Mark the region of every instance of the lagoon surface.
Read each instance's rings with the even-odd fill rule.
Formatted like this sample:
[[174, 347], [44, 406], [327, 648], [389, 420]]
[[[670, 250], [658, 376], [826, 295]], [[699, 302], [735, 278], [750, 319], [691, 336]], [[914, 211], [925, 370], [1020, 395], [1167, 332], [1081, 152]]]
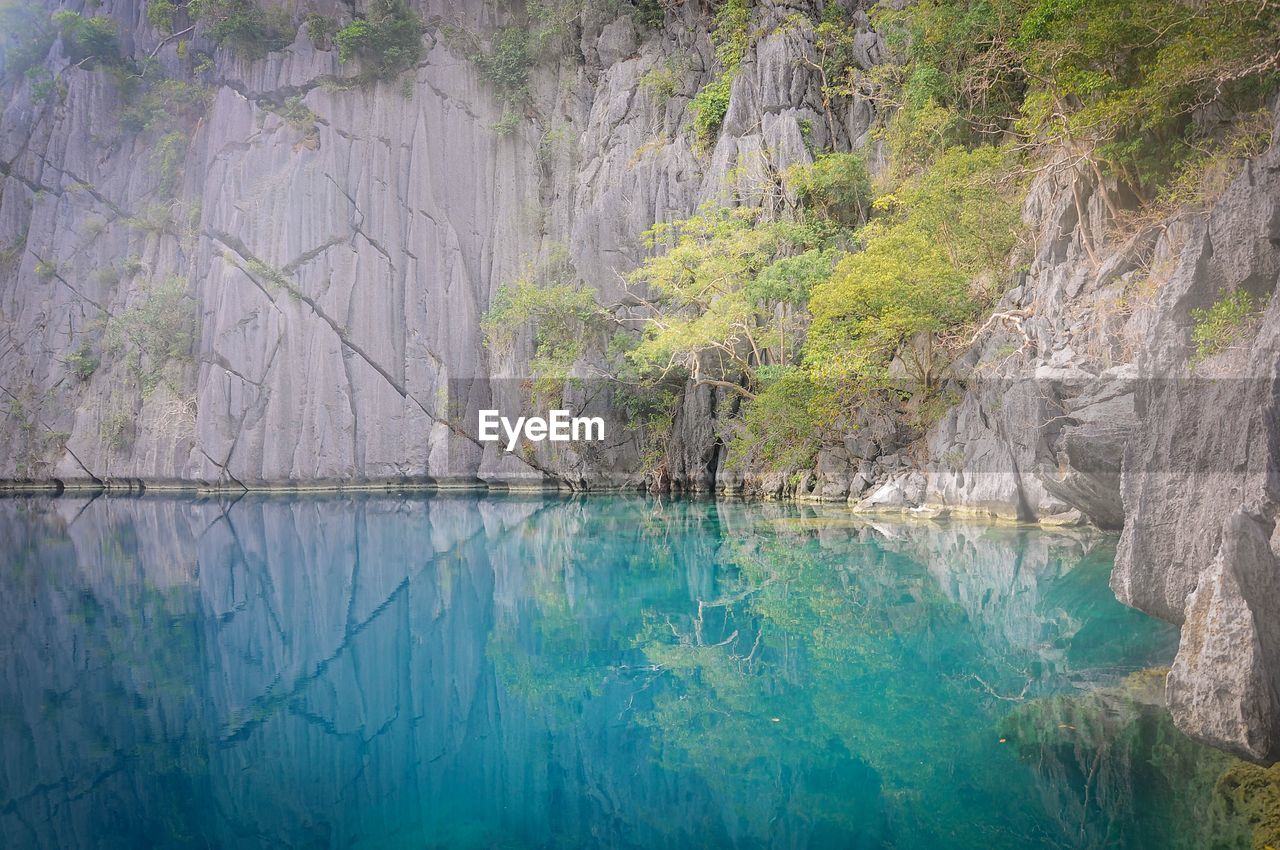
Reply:
[[577, 499], [458, 495], [246, 496], [236, 499], [80, 497], [0, 499], [0, 832], [5, 847], [982, 848], [1207, 846], [1212, 785], [1224, 762], [1174, 731], [1161, 704], [1162, 672], [1176, 650], [1177, 630], [1118, 604], [1107, 587], [1115, 538], [1093, 533], [951, 523], [867, 521], [840, 510], [775, 504], [598, 497]]

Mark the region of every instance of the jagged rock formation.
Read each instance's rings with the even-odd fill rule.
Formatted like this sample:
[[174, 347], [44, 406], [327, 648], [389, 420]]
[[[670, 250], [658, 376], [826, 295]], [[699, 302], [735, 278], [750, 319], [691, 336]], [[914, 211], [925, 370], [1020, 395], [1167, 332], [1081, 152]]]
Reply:
[[[159, 191], [151, 139], [121, 129], [117, 118], [126, 105], [105, 73], [68, 64], [56, 45], [48, 65], [66, 85], [65, 98], [37, 101], [29, 81], [18, 84], [5, 106], [0, 244], [13, 247], [1, 277], [4, 341], [0, 380], [12, 399], [0, 445], [0, 479], [262, 486], [485, 480], [495, 483], [640, 483], [636, 436], [622, 430], [596, 455], [503, 455], [474, 441], [477, 408], [519, 408], [525, 349], [501, 359], [485, 351], [479, 325], [498, 287], [559, 251], [608, 304], [622, 296], [620, 276], [642, 257], [641, 234], [656, 221], [688, 217], [703, 200], [749, 189], [764, 156], [777, 168], [810, 158], [801, 121], [817, 146], [865, 143], [872, 112], [861, 102], [826, 121], [815, 74], [797, 58], [813, 58], [812, 32], [793, 25], [759, 39], [744, 62], [718, 142], [701, 152], [686, 131], [688, 102], [710, 75], [709, 21], [691, 4], [672, 13], [662, 31], [641, 31], [628, 14], [605, 18], [586, 4], [578, 43], [556, 64], [544, 62], [531, 71], [534, 105], [507, 137], [496, 132], [504, 108], [472, 63], [443, 34], [446, 25], [483, 33], [498, 25], [488, 4], [424, 4], [426, 52], [407, 80], [339, 91], [333, 82], [356, 73], [331, 50], [316, 50], [303, 27], [289, 48], [252, 62], [219, 48], [202, 78], [215, 92], [186, 149], [181, 190], [170, 200]], [[65, 358], [85, 343], [100, 348], [101, 323], [138, 302], [150, 281], [186, 279], [200, 319], [194, 361], [150, 393], [141, 392], [122, 364], [108, 363], [81, 381]], [[707, 413], [716, 400], [703, 393], [689, 398], [672, 454], [678, 481], [710, 485], [717, 449]], [[119, 22], [140, 56], [162, 43], [134, 1], [100, 7]], [[159, 204], [191, 218], [186, 229], [146, 226], [147, 212]], [[669, 96], [643, 84], [647, 72], [680, 68], [679, 88]], [[170, 41], [156, 54], [172, 75], [190, 78], [189, 64]], [[290, 97], [315, 116], [292, 122], [278, 114]], [[775, 27], [796, 9], [781, 6], [760, 12]], [[874, 63], [877, 39], [868, 31], [863, 60]]]
[[[502, 22], [487, 3], [420, 2], [426, 52], [407, 80], [345, 89], [355, 70], [312, 43], [304, 26], [286, 49], [252, 61], [194, 38], [213, 58], [205, 69], [149, 25], [141, 0], [105, 0], [96, 10], [120, 23], [126, 49], [213, 91], [207, 110], [189, 130], [177, 171], [157, 159], [157, 138], [121, 126], [126, 101], [107, 73], [70, 63], [57, 43], [44, 63], [64, 89], [52, 98], [30, 77], [6, 89], [0, 132], [0, 480], [225, 487], [448, 482], [585, 486], [641, 484], [641, 435], [616, 428], [603, 448], [506, 454], [473, 438], [478, 408], [517, 407], [530, 341], [505, 356], [485, 351], [479, 323], [500, 286], [561, 252], [607, 304], [623, 297], [619, 277], [641, 259], [640, 234], [654, 222], [686, 217], [707, 199], [747, 198], [757, 189], [763, 159], [774, 169], [810, 158], [809, 146], [874, 149], [871, 106], [858, 100], [828, 116], [811, 66], [814, 34], [802, 24], [777, 27], [803, 4], [762, 3], [755, 13], [767, 34], [748, 48], [719, 137], [703, 152], [684, 130], [690, 97], [711, 77], [710, 23], [694, 3], [679, 5], [657, 32], [588, 6], [563, 57], [532, 69], [532, 107], [506, 137], [497, 132], [504, 105], [445, 30], [491, 31]], [[959, 404], [913, 449], [890, 421], [865, 417], [800, 480], [726, 472], [723, 443], [735, 396], [707, 386], [686, 392], [666, 458], [670, 484], [690, 490], [732, 489], [854, 503], [864, 509], [971, 512], [1006, 518], [1124, 528], [1114, 585], [1124, 601], [1186, 626], [1169, 696], [1181, 727], [1257, 759], [1280, 757], [1280, 632], [1276, 632], [1276, 280], [1280, 251], [1275, 145], [1206, 213], [1186, 213], [1116, 239], [1094, 175], [1078, 168], [1047, 169], [1035, 182], [1024, 209], [1037, 246], [1030, 264], [955, 372]], [[112, 323], [153, 321], [147, 293], [166, 280], [179, 280], [197, 315], [192, 357], [158, 363], [102, 355]], [[1241, 287], [1268, 304], [1254, 348], [1190, 368], [1190, 310]], [[648, 72], [677, 66], [680, 82], [669, 96], [644, 83]], [[867, 28], [857, 61], [868, 67], [880, 60], [879, 39]], [[584, 392], [574, 406], [609, 416], [607, 398]], [[333, 12], [335, 2], [313, 0], [296, 11]], [[1252, 382], [1201, 381], [1234, 369]]]
[[[968, 356], [964, 398], [929, 435], [929, 459], [919, 467], [895, 474], [862, 504], [923, 512], [976, 511], [1026, 520], [1073, 522], [1085, 517], [1104, 527], [1123, 527], [1112, 585], [1122, 601], [1184, 627], [1179, 655], [1169, 680], [1169, 704], [1182, 730], [1250, 759], [1271, 762], [1280, 758], [1280, 545], [1275, 533], [1280, 477], [1280, 297], [1280, 151], [1272, 148], [1245, 168], [1209, 211], [1184, 213], [1108, 242], [1104, 210], [1089, 179], [1074, 174], [1042, 180], [1028, 198], [1027, 218], [1042, 223], [1037, 242], [1041, 249], [1021, 284], [1006, 296], [999, 310], [1015, 317], [1014, 328], [981, 341]], [[1235, 291], [1247, 291], [1263, 309], [1250, 343], [1198, 362], [1191, 340], [1192, 313]], [[1088, 198], [1084, 228], [1077, 223], [1076, 193]]]

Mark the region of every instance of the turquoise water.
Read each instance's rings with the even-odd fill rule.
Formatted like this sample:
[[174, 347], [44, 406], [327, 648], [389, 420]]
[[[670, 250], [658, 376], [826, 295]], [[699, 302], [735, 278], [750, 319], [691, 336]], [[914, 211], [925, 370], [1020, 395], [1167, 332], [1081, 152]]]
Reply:
[[0, 827], [6, 847], [637, 847], [840, 848], [1173, 847], [1208, 799], [1206, 780], [1192, 775], [1201, 754], [1172, 729], [1159, 702], [1159, 675], [1139, 672], [1171, 661], [1177, 632], [1118, 604], [1107, 589], [1113, 537], [965, 524], [858, 521], [842, 511], [735, 502], [373, 495], [369, 496], [0, 499], [0, 742]]

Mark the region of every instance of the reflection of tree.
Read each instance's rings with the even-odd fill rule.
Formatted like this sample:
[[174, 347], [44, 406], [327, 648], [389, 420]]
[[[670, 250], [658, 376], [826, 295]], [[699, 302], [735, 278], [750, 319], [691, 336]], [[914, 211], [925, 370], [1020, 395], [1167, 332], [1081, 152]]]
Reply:
[[1236, 761], [1228, 755], [1197, 745], [1175, 729], [1163, 704], [1164, 670], [1150, 670], [1130, 675], [1118, 686], [1041, 698], [1020, 707], [1005, 720], [1002, 729], [1023, 760], [1034, 767], [1046, 811], [1058, 818], [1061, 832], [1079, 847], [1114, 847], [1128, 831], [1144, 836], [1144, 846], [1179, 848], [1242, 848], [1250, 845], [1247, 820], [1232, 815], [1214, 790], [1220, 776]]
[[[1081, 838], [1119, 847], [1140, 833], [1168, 836], [1153, 820], [1206, 803], [1204, 784], [1177, 784], [1196, 770], [1193, 747], [1138, 722], [1131, 756], [1104, 734], [1054, 740], [1061, 717], [1082, 730], [1085, 707], [1047, 711], [1072, 684], [1115, 681], [1109, 672], [1161, 645], [1161, 629], [1113, 602], [1105, 586], [1106, 550], [1090, 559], [1070, 541], [1050, 550], [1043, 535], [948, 525], [832, 523], [810, 508], [702, 501], [433, 499], [246, 499], [225, 515], [213, 505], [159, 500], [93, 503], [72, 529], [24, 524], [0, 577], [5, 693], [23, 694], [20, 704], [0, 704], [0, 768], [33, 781], [0, 790], [0, 830], [39, 807], [79, 808], [68, 829], [87, 836], [104, 823], [173, 843], [253, 834], [343, 845], [379, 839], [442, 846], [895, 846], [1079, 846]], [[1102, 701], [1101, 722], [1122, 716]]]
[[[1047, 818], [1092, 781], [1082, 773], [1032, 771], [1000, 737], [1001, 720], [1018, 706], [1150, 651], [1156, 632], [1105, 594], [1106, 547], [1086, 551], [1066, 540], [1034, 549], [1026, 532], [970, 537], [951, 529], [953, 562], [928, 560], [929, 530], [898, 541], [860, 530], [833, 534], [818, 521], [743, 523], [744, 510], [678, 502], [643, 513], [640, 523], [610, 509], [584, 512], [546, 534], [530, 534], [504, 556], [523, 565], [524, 590], [518, 609], [499, 616], [490, 635], [489, 653], [506, 693], [566, 730], [603, 705], [609, 718], [646, 731], [656, 768], [706, 803], [691, 807], [706, 823], [635, 813], [660, 834], [692, 829], [723, 843], [823, 843], [896, 841], [905, 846], [1078, 846], [1080, 817]], [[1094, 795], [1080, 812], [1090, 825], [1085, 844], [1153, 829], [1120, 794]], [[1136, 782], [1152, 782], [1155, 770], [1127, 762], [1112, 769]], [[1151, 797], [1157, 812], [1168, 812], [1174, 797]], [[1043, 563], [1021, 563], [1022, 551], [1037, 551]], [[1125, 636], [1107, 643], [1101, 633], [1109, 628]], [[1175, 777], [1180, 764], [1162, 765]]]
[[[981, 813], [955, 808], [954, 781], [980, 784], [976, 777], [956, 777], [954, 756], [961, 742], [990, 737], [984, 697], [959, 675], [977, 652], [960, 609], [944, 597], [918, 564], [871, 549], [827, 552], [810, 537], [780, 535], [727, 544], [721, 558], [732, 565], [718, 599], [700, 602], [682, 618], [652, 615], [639, 640], [651, 662], [669, 675], [671, 684], [656, 697], [653, 711], [641, 720], [654, 729], [666, 764], [699, 773], [728, 799], [778, 801], [779, 810], [758, 807], [741, 812], [751, 834], [768, 835], [768, 823], [779, 820], [872, 833], [882, 800], [889, 800], [891, 814], [913, 822], [919, 839], [973, 840], [985, 826]], [[904, 722], [917, 719], [921, 734], [903, 736]]]
[[[1085, 589], [1099, 586], [1097, 572], [1065, 570], [1066, 581], [1050, 582], [1039, 604], [1044, 613], [1042, 657], [1017, 646], [993, 652], [994, 640], [945, 594], [922, 564], [872, 544], [820, 545], [813, 536], [780, 533], [726, 543], [719, 557], [726, 564], [714, 599], [697, 601], [682, 614], [651, 612], [637, 642], [668, 685], [655, 694], [653, 710], [639, 719], [652, 730], [665, 767], [699, 774], [721, 799], [745, 801], [737, 814], [745, 834], [764, 837], [781, 822], [871, 835], [886, 811], [896, 839], [909, 845], [976, 846], [1105, 846], [1125, 834], [1169, 834], [1154, 825], [1190, 798], [1208, 800], [1204, 784], [1180, 784], [1186, 764], [1174, 760], [1156, 767], [1126, 763], [1113, 769], [1133, 785], [1169, 787], [1177, 792], [1148, 798], [1144, 816], [1117, 794], [1086, 801], [1082, 815], [1046, 832], [1042, 812], [1097, 780], [1078, 775], [1040, 773], [1035, 784], [995, 734], [1000, 718], [1030, 690], [1063, 687], [1054, 677], [1079, 674], [1071, 658], [1105, 667], [1140, 650], [1144, 633], [1132, 612]], [[1091, 639], [1076, 653], [1072, 641], [1096, 621], [1124, 631], [1125, 638], [1111, 644], [1112, 654]], [[1174, 732], [1162, 713], [1170, 742], [1177, 737], [1187, 754], [1201, 751]], [[1091, 758], [1102, 763], [1108, 755], [1099, 741]]]
[[631, 642], [645, 615], [642, 601], [676, 608], [688, 598], [672, 580], [693, 540], [703, 536], [707, 525], [683, 511], [668, 512], [663, 504], [630, 500], [602, 500], [587, 507], [575, 502], [540, 518], [537, 527], [503, 542], [491, 556], [500, 571], [506, 565], [522, 577], [521, 594], [513, 610], [499, 612], [488, 637], [487, 655], [507, 693], [548, 714], [560, 724], [574, 722], [584, 701], [602, 696], [608, 685], [643, 683], [650, 669]]

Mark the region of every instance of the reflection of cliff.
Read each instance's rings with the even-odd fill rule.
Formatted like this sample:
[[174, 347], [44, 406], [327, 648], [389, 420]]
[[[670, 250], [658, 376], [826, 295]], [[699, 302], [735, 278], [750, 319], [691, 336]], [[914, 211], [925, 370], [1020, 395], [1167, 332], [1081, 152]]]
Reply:
[[[1132, 632], [1126, 627], [1139, 619], [1091, 590], [1108, 576], [1115, 550], [1115, 537], [1087, 531], [1033, 530], [1026, 527], [927, 522], [871, 525], [882, 545], [927, 566], [943, 593], [962, 608], [984, 646], [992, 653], [1013, 653], [1051, 663], [1053, 676], [1086, 672], [1110, 643], [1113, 658], [1116, 641], [1124, 642]], [[1138, 666], [1149, 666], [1160, 661], [1159, 653], [1133, 656]]]
[[[1163, 702], [1164, 671], [1145, 671], [1126, 678], [1120, 685], [1082, 694], [1058, 695], [1029, 703], [1011, 714], [1002, 730], [1034, 768], [1046, 811], [1055, 812], [1063, 834], [1077, 834], [1081, 846], [1108, 846], [1108, 836], [1124, 829], [1125, 821], [1142, 821], [1146, 833], [1167, 844], [1180, 840], [1187, 846], [1222, 848], [1247, 847], [1261, 837], [1224, 792], [1220, 777], [1237, 763], [1236, 771], [1254, 769], [1224, 754], [1199, 746], [1175, 729]], [[1168, 782], [1168, 776], [1179, 776], [1180, 782]]]
[[203, 681], [189, 674], [205, 663], [199, 636], [202, 607], [194, 587], [188, 517], [168, 503], [99, 503], [86, 515], [84, 502], [48, 502], [31, 522], [26, 503], [5, 503], [0, 510], [0, 540], [5, 540], [0, 619], [4, 651], [0, 665], [0, 831], [9, 846], [89, 846], [91, 837], [110, 838], [108, 824], [152, 824], [159, 840], [187, 833], [193, 825], [182, 822], [192, 800], [210, 792], [201, 766], [209, 751], [199, 740], [182, 739], [183, 728], [209, 723]]
[[[17, 846], [81, 846], [149, 834], [169, 844], [361, 843], [454, 846], [601, 844], [621, 846], [846, 846], [855, 840], [1020, 846], [1021, 837], [1053, 826], [1040, 801], [1074, 794], [1071, 775], [1036, 775], [991, 741], [1027, 669], [1043, 693], [1116, 670], [1167, 644], [1166, 630], [1117, 605], [1073, 538], [924, 524], [837, 529], [815, 509], [741, 503], [362, 497], [279, 498], [247, 496], [238, 500], [0, 500], [0, 537], [16, 542], [0, 580], [0, 706], [0, 831]], [[1081, 656], [1079, 640], [1098, 621], [1133, 638]], [[1008, 799], [1000, 810], [972, 804], [994, 794]]]
[[[659, 775], [638, 787], [633, 774], [649, 763], [646, 755], [624, 770], [616, 759], [641, 742], [607, 741], [620, 699], [593, 703], [581, 737], [501, 675], [487, 657], [487, 648], [511, 631], [513, 656], [562, 665], [572, 660], [541, 652], [526, 609], [555, 608], [556, 601], [533, 592], [553, 578], [562, 597], [572, 585], [560, 551], [584, 525], [581, 505], [519, 501], [338, 499], [296, 501], [248, 497], [233, 504], [155, 500], [5, 502], [0, 510], [6, 538], [19, 541], [12, 568], [4, 570], [4, 684], [6, 721], [0, 831], [32, 845], [88, 846], [114, 831], [124, 840], [165, 824], [172, 844], [211, 835], [230, 845], [247, 836], [309, 835], [319, 844], [346, 844], [372, 827], [392, 838], [432, 837], [446, 846], [497, 841], [504, 829], [523, 836], [588, 835], [589, 826], [646, 811], [678, 810], [685, 792]], [[577, 625], [576, 652], [594, 625], [589, 619]], [[607, 616], [610, 600], [597, 593], [590, 604]], [[608, 770], [593, 761], [617, 744]], [[576, 815], [547, 804], [574, 800]], [[186, 780], [151, 785], [156, 776]]]

